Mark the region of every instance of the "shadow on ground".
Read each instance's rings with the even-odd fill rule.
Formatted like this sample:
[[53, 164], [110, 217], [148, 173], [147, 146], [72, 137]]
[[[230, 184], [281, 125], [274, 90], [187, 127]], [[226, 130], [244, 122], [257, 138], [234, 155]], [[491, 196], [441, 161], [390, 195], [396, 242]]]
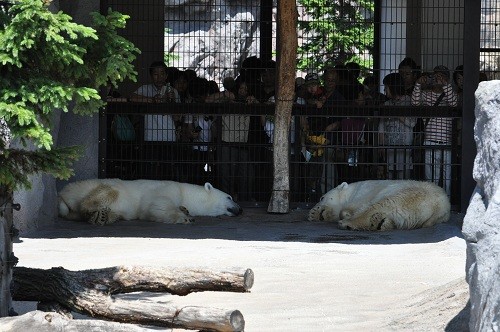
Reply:
[[406, 231], [374, 232], [347, 231], [338, 229], [336, 223], [314, 222], [307, 222], [307, 210], [293, 210], [287, 214], [268, 214], [264, 208], [247, 208], [242, 215], [235, 217], [198, 217], [194, 223], [188, 225], [159, 223], [140, 221], [120, 221], [111, 225], [97, 226], [82, 222], [77, 222], [58, 219], [53, 224], [22, 235], [20, 241], [24, 238], [61, 238], [124, 237], [188, 239], [216, 239], [246, 241], [268, 241], [291, 242], [322, 243], [388, 244], [411, 243], [429, 243], [443, 241], [452, 237], [462, 237], [461, 230], [463, 215], [454, 213], [449, 222], [429, 228]]

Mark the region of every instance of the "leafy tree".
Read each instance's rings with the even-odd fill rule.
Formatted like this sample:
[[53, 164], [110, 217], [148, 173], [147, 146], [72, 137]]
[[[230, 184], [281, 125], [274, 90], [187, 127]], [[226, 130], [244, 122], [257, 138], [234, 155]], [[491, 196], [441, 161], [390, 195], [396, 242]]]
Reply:
[[35, 0], [15, 0], [5, 7], [0, 18], [0, 118], [9, 128], [13, 138], [19, 140], [21, 148], [16, 149], [8, 147], [0, 139], [0, 184], [12, 190], [19, 188], [30, 188], [29, 175], [41, 172], [63, 179], [69, 178], [73, 173], [72, 164], [81, 153], [82, 147], [54, 147], [51, 133], [53, 113], [57, 108], [67, 113], [70, 108], [75, 114], [88, 115], [95, 113], [105, 105], [99, 94], [101, 88], [115, 86], [126, 78], [135, 81], [137, 74], [132, 64], [139, 51], [132, 43], [117, 34], [117, 30], [125, 27], [128, 16], [109, 10], [106, 16], [92, 12], [93, 23], [91, 28], [73, 22], [71, 17], [62, 12], [52, 13], [48, 7], [51, 1]]
[[319, 70], [327, 64], [343, 63], [352, 61], [358, 63], [363, 68], [370, 68], [372, 64], [371, 55], [373, 51], [374, 35], [374, 27], [373, 20], [374, 0], [360, 0], [356, 1], [346, 0], [298, 0], [299, 4], [303, 6], [310, 19], [299, 21], [299, 28], [303, 36], [303, 41], [298, 50], [298, 69], [308, 69], [312, 68]]
[[[180, 57], [179, 55], [172, 53], [174, 52], [165, 51], [164, 54], [164, 61], [167, 66], [172, 66], [174, 62], [180, 59]], [[168, 28], [165, 28], [164, 31], [164, 36], [166, 36], [170, 33], [172, 29]]]

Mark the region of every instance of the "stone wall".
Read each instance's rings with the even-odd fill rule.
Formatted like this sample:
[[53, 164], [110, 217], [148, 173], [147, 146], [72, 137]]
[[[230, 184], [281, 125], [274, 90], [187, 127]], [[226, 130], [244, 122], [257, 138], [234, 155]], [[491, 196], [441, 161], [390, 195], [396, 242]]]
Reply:
[[500, 325], [500, 81], [490, 81], [480, 83], [475, 95], [476, 99], [475, 115], [476, 119], [474, 133], [477, 149], [477, 153], [474, 164], [473, 177], [477, 183], [464, 219], [463, 232], [467, 245], [466, 277], [470, 288], [470, 316], [469, 327], [471, 331], [500, 331]]

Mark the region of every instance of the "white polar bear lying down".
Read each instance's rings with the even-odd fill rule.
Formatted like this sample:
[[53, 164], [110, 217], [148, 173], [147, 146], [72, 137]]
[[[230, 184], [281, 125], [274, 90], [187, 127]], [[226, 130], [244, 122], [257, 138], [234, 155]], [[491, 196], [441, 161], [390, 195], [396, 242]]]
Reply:
[[90, 179], [69, 184], [63, 188], [59, 194], [59, 215], [64, 218], [72, 220], [86, 220], [93, 224], [102, 225], [112, 223], [118, 220], [146, 220], [170, 223], [191, 223], [194, 216], [216, 216], [223, 215], [234, 216], [239, 214], [243, 211], [238, 204], [234, 202], [231, 196], [215, 188], [209, 182], [202, 186], [171, 181], [143, 180], [126, 181], [118, 179]]
[[434, 183], [408, 180], [369, 180], [348, 184], [344, 182], [324, 195], [319, 202], [310, 210], [308, 220], [313, 221], [338, 221], [339, 228], [353, 230], [373, 230], [412, 229], [431, 226], [448, 220], [450, 216], [450, 203], [445, 191]]

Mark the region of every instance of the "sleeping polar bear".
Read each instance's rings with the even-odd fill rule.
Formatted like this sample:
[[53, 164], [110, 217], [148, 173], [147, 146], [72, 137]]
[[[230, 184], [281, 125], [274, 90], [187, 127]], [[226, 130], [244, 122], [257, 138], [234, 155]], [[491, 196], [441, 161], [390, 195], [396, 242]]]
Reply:
[[93, 224], [103, 225], [112, 223], [118, 220], [147, 220], [168, 223], [191, 223], [194, 216], [216, 216], [223, 215], [234, 216], [240, 214], [242, 210], [238, 204], [234, 202], [231, 196], [215, 188], [209, 182], [202, 186], [171, 181], [141, 180], [126, 181], [118, 179], [91, 179], [68, 184], [59, 192], [59, 215], [64, 218], [72, 220], [85, 220]]
[[450, 216], [450, 203], [445, 191], [434, 183], [408, 180], [369, 180], [348, 184], [344, 182], [324, 195], [319, 202], [310, 210], [308, 220], [313, 221], [338, 221], [339, 228], [353, 230], [372, 230], [411, 229], [431, 226], [448, 220]]

